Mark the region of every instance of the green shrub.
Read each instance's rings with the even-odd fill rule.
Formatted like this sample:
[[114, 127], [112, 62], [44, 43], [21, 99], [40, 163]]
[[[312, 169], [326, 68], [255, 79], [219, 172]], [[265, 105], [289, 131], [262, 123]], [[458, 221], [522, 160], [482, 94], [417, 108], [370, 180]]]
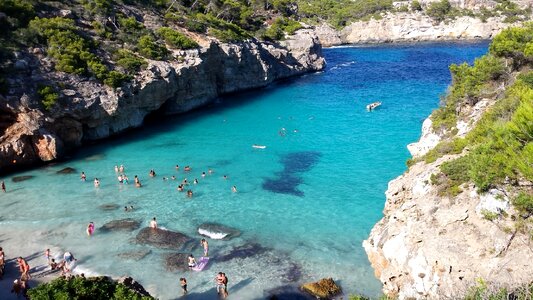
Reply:
[[103, 80], [106, 85], [116, 88], [122, 86], [123, 83], [132, 79], [132, 77], [126, 74], [116, 71], [115, 72], [114, 70], [109, 72], [104, 80]]
[[438, 2], [433, 2], [429, 4], [426, 10], [426, 14], [429, 16], [433, 19], [439, 22], [444, 21], [451, 14], [453, 9], [449, 1], [447, 0], [442, 0]]
[[164, 46], [158, 45], [153, 37], [149, 35], [143, 35], [139, 40], [137, 44], [138, 52], [145, 57], [156, 60], [162, 60], [168, 55], [168, 50]]
[[494, 212], [489, 211], [485, 209], [483, 209], [482, 211], [481, 209], [481, 213], [483, 217], [483, 218], [489, 221], [493, 221], [497, 219], [499, 216], [499, 214]]
[[285, 33], [289, 34], [294, 34], [297, 30], [302, 28], [302, 26], [299, 22], [286, 18], [281, 17], [276, 19], [273, 23], [265, 32], [262, 37], [266, 39], [273, 40], [280, 40], [284, 38]]
[[193, 40], [189, 38], [183, 34], [175, 30], [168, 27], [162, 27], [157, 30], [158, 35], [162, 37], [166, 42], [166, 43], [175, 48], [182, 49], [190, 49], [199, 47], [199, 45]]
[[140, 70], [146, 63], [144, 59], [136, 55], [132, 52], [128, 50], [124, 49], [120, 49], [115, 52], [114, 57], [118, 66], [122, 67], [123, 69], [129, 73], [134, 73]]
[[29, 289], [28, 294], [31, 299], [39, 300], [58, 299], [87, 299], [102, 300], [106, 299], [113, 300], [149, 300], [154, 298], [139, 295], [122, 284], [116, 283], [105, 277], [94, 277], [90, 278], [78, 277], [74, 277], [69, 279], [61, 278], [55, 279], [48, 283], [41, 284], [33, 288]]
[[0, 3], [0, 12], [6, 13], [7, 17], [0, 20], [0, 35], [8, 34], [8, 29], [14, 29], [23, 27], [27, 26], [28, 22], [35, 16], [35, 11], [33, 7], [33, 2], [26, 0], [2, 0]]
[[59, 94], [50, 86], [42, 86], [38, 88], [38, 93], [40, 97], [41, 101], [45, 109], [45, 110], [49, 110], [56, 104], [58, 99], [59, 99]]
[[522, 213], [533, 214], [533, 196], [532, 194], [528, 194], [524, 192], [521, 192], [513, 201], [513, 205]]
[[418, 0], [414, 0], [413, 2], [412, 0], [410, 7], [412, 11], [422, 11], [422, 7], [419, 1]]
[[[504, 30], [494, 38], [489, 48], [489, 52], [497, 56], [513, 58], [518, 59], [522, 59], [527, 56], [533, 56], [531, 49], [533, 41], [533, 22], [530, 22], [522, 27], [512, 27]], [[529, 51], [526, 53], [526, 48]]]

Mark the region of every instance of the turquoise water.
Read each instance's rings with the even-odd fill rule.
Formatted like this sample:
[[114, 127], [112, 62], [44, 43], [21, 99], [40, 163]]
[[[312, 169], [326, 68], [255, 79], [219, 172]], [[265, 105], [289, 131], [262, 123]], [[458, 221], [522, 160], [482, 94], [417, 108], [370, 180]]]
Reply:
[[[328, 65], [325, 71], [277, 84], [259, 91], [224, 97], [205, 109], [166, 119], [112, 140], [80, 150], [71, 160], [15, 175], [35, 175], [31, 180], [15, 183], [5, 176], [9, 193], [1, 195], [0, 242], [8, 256], [29, 255], [50, 247], [56, 252], [69, 250], [79, 258], [78, 270], [89, 274], [130, 275], [139, 280], [148, 290], [161, 299], [173, 299], [181, 296], [178, 279], [184, 276], [189, 280], [190, 299], [202, 299], [213, 295], [213, 277], [221, 270], [230, 278], [229, 290], [231, 299], [262, 299], [274, 288], [329, 277], [339, 281], [346, 294], [358, 292], [370, 296], [380, 295], [380, 283], [375, 279], [361, 244], [382, 214], [387, 183], [405, 170], [405, 162], [409, 155], [405, 145], [418, 139], [422, 122], [435, 107], [450, 81], [448, 64], [472, 60], [486, 52], [487, 43], [463, 44], [434, 44], [333, 48], [324, 50]], [[171, 251], [135, 244], [136, 232], [97, 233], [89, 239], [84, 231], [90, 220], [98, 227], [107, 222], [127, 217], [142, 220], [144, 227], [154, 215], [161, 227], [182, 232], [198, 240], [197, 225], [206, 222], [215, 222], [238, 229], [243, 233], [230, 241], [210, 240], [211, 258], [207, 270], [198, 273], [166, 271], [162, 256]], [[258, 244], [265, 248], [260, 253], [242, 258], [216, 260], [231, 252], [233, 248], [249, 244]], [[187, 186], [195, 192], [192, 200], [175, 189], [184, 177], [191, 183], [197, 177], [199, 184]], [[148, 249], [152, 252], [138, 262], [117, 256], [127, 251]], [[131, 184], [123, 186], [117, 182], [114, 165], [125, 165]], [[365, 105], [380, 100], [383, 105], [373, 112], [366, 112]], [[76, 174], [60, 175], [55, 172], [66, 167], [76, 168]], [[132, 184], [134, 175], [138, 175], [144, 186], [136, 189]], [[101, 210], [103, 204], [117, 204], [119, 209]], [[101, 186], [96, 189], [91, 182], [94, 177], [100, 178]], [[135, 211], [125, 213], [121, 207], [133, 204]], [[79, 180], [81, 170], [90, 178], [85, 183]], [[202, 179], [201, 172], [211, 169], [215, 172]], [[161, 177], [173, 175], [178, 179], [164, 181]], [[158, 174], [154, 179], [148, 176], [150, 168]], [[191, 172], [182, 171], [185, 164], [193, 167]], [[252, 144], [265, 145], [265, 149], [252, 148]], [[230, 191], [233, 184], [238, 188], [237, 194]], [[201, 256], [201, 250], [194, 249], [195, 256]], [[37, 258], [32, 264], [43, 263]], [[173, 167], [180, 164], [179, 172]]]

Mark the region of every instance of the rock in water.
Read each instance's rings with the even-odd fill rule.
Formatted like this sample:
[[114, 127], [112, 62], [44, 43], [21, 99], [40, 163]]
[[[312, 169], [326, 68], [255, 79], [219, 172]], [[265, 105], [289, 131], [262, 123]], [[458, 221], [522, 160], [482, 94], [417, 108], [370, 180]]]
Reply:
[[165, 265], [167, 270], [171, 272], [178, 271], [188, 271], [188, 259], [189, 253], [173, 253], [165, 255]]
[[317, 282], [307, 283], [302, 285], [301, 288], [302, 290], [307, 292], [320, 299], [331, 299], [342, 292], [341, 288], [334, 282], [332, 278], [323, 278]]
[[146, 244], [154, 246], [158, 248], [167, 249], [182, 249], [186, 247], [190, 243], [194, 241], [188, 236], [179, 232], [175, 232], [167, 230], [159, 229], [155, 229], [147, 227], [141, 230], [137, 235], [136, 239], [138, 243], [142, 244]]
[[132, 231], [137, 229], [140, 227], [141, 223], [140, 221], [129, 218], [126, 219], [116, 220], [114, 220], [109, 222], [105, 224], [99, 228], [100, 230], [105, 232], [112, 231], [120, 231], [118, 230], [127, 231]]
[[146, 250], [141, 250], [126, 252], [118, 254], [118, 257], [125, 259], [138, 261], [142, 259], [151, 253], [151, 250], [148, 250], [144, 249]]
[[103, 204], [99, 206], [100, 209], [105, 211], [109, 211], [118, 209], [120, 207], [116, 204]]
[[238, 258], [246, 258], [254, 256], [260, 254], [264, 253], [271, 249], [266, 248], [261, 245], [257, 243], [251, 243], [243, 245], [233, 248], [230, 252], [224, 254], [217, 257], [217, 262], [223, 262]]
[[69, 167], [65, 167], [67, 168], [64, 168], [56, 172], [58, 174], [71, 174], [76, 172], [76, 169]]
[[21, 176], [16, 176], [12, 178], [12, 181], [15, 182], [19, 182], [27, 180], [34, 178], [34, 176], [32, 175], [25, 175]]
[[212, 239], [220, 239], [229, 240], [240, 235], [241, 233], [239, 230], [219, 224], [215, 223], [202, 223], [198, 228], [198, 232], [200, 235], [208, 237]]

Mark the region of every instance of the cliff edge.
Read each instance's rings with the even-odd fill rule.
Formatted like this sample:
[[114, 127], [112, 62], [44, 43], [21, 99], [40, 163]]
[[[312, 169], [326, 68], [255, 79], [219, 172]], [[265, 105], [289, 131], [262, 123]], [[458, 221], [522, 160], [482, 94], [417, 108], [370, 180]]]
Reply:
[[[180, 58], [166, 61], [149, 60], [146, 68], [138, 73], [131, 81], [118, 88], [114, 89], [100, 82], [72, 74], [53, 71], [52, 62], [44, 55], [42, 49], [31, 49], [19, 54], [14, 73], [10, 74], [11, 90], [5, 97], [0, 95], [0, 173], [62, 157], [66, 152], [79, 146], [84, 142], [105, 138], [142, 125], [145, 116], [156, 110], [164, 114], [183, 113], [208, 103], [221, 95], [243, 90], [263, 87], [277, 80], [309, 72], [321, 70], [325, 65], [320, 46], [315, 35], [309, 30], [301, 30], [279, 43], [262, 42], [253, 40], [236, 43], [221, 43], [211, 40], [203, 47], [191, 50], [173, 50], [172, 56]], [[37, 84], [44, 82], [60, 82], [62, 88], [59, 92], [58, 104], [48, 110], [43, 109], [35, 92]]]
[[528, 48], [532, 41], [533, 24], [529, 23], [523, 27], [506, 29], [493, 40], [488, 55], [476, 60], [473, 66], [455, 65], [451, 67], [453, 81], [443, 106], [437, 110], [424, 122], [422, 136], [419, 142], [408, 146], [414, 158], [408, 162], [408, 172], [389, 182], [383, 217], [373, 228], [363, 245], [376, 276], [382, 282], [384, 294], [402, 299], [462, 299], [476, 290], [482, 299], [489, 297], [483, 293], [498, 292], [506, 297], [513, 291], [515, 299], [531, 299], [531, 288], [533, 277], [533, 104], [533, 74], [531, 70], [533, 54]]

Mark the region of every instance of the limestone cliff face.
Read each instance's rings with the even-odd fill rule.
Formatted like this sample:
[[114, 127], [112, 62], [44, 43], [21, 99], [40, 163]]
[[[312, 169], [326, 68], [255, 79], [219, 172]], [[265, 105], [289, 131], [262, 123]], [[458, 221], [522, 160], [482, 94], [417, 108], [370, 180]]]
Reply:
[[[150, 61], [148, 67], [137, 75], [131, 83], [115, 90], [92, 80], [52, 71], [51, 63], [38, 49], [20, 59], [26, 63], [12, 78], [13, 91], [6, 97], [0, 97], [0, 172], [6, 171], [61, 157], [65, 151], [79, 146], [82, 142], [105, 138], [131, 128], [141, 126], [146, 115], [157, 110], [166, 114], [182, 113], [206, 104], [219, 96], [227, 93], [266, 86], [276, 80], [323, 69], [325, 63], [318, 40], [310, 30], [301, 30], [281, 44], [252, 41], [235, 44], [221, 44], [211, 41], [208, 46], [195, 50], [174, 52], [176, 59], [171, 61]], [[38, 82], [60, 82], [64, 88], [60, 93], [59, 104], [50, 111], [43, 110], [36, 99], [35, 90]]]
[[[439, 195], [439, 186], [431, 183], [431, 174], [439, 174], [441, 164], [457, 157], [457, 155], [447, 155], [428, 165], [423, 161], [411, 166], [407, 172], [389, 183], [386, 193], [384, 216], [373, 228], [368, 239], [363, 242], [363, 246], [374, 269], [376, 277], [382, 282], [384, 293], [403, 299], [460, 299], [467, 293], [469, 288], [478, 284], [477, 280], [482, 279], [492, 286], [498, 288], [504, 287], [511, 288], [529, 283], [533, 277], [533, 254], [530, 237], [514, 230], [512, 218], [501, 218], [491, 221], [483, 217], [484, 212], [516, 214], [510, 202], [508, 192], [503, 189], [493, 189], [484, 194], [478, 194], [473, 185], [464, 186], [461, 193], [454, 198]], [[458, 131], [457, 136], [463, 136], [469, 132], [485, 111], [495, 103], [495, 99], [485, 98], [471, 107], [463, 107], [462, 117], [457, 124]], [[407, 146], [414, 157], [420, 157], [435, 146], [443, 137], [432, 130], [430, 118], [424, 122], [422, 136], [419, 142]], [[522, 183], [531, 187], [530, 181]]]
[[379, 20], [375, 20], [355, 22], [343, 29], [340, 33], [341, 39], [346, 43], [372, 43], [426, 41], [453, 40], [491, 39], [493, 36], [512, 24], [503, 22], [502, 18], [490, 18], [484, 23], [480, 19], [469, 17], [461, 17], [448, 22], [435, 23], [430, 17], [417, 13], [397, 13], [395, 14], [388, 14]]

